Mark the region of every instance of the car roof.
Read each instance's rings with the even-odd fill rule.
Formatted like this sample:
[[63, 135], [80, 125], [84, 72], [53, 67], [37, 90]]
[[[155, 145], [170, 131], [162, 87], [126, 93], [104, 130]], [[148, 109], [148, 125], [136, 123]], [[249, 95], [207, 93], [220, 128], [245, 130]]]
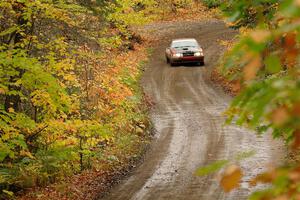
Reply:
[[173, 39], [171, 43], [171, 46], [178, 44], [179, 44], [187, 42], [191, 42], [198, 45], [200, 48], [200, 45], [197, 41], [196, 39], [192, 38], [184, 38], [180, 39]]
[[197, 40], [193, 38], [183, 38], [181, 39], [175, 39], [171, 41], [173, 42], [177, 42], [190, 41], [197, 42]]

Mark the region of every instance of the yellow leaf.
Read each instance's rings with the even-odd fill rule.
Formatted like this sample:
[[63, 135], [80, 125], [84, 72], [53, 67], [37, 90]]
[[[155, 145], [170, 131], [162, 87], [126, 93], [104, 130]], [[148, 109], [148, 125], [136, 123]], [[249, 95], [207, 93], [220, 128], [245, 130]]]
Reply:
[[21, 150], [20, 153], [21, 156], [25, 156], [30, 158], [33, 159], [34, 159], [34, 157], [29, 151]]
[[239, 187], [240, 186], [240, 182], [242, 177], [242, 173], [241, 168], [235, 165], [231, 165], [233, 166], [229, 166], [225, 171], [223, 175], [220, 183], [223, 188], [225, 192], [229, 192], [234, 189]]
[[10, 108], [12, 107], [8, 108], [8, 112], [11, 113], [15, 112], [14, 111], [14, 108]]

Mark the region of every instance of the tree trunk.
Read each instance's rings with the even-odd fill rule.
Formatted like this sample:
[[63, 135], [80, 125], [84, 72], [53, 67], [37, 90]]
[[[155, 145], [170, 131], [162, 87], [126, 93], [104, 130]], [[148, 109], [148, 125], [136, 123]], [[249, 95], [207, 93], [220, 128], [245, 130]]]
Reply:
[[[20, 107], [21, 99], [19, 95], [17, 94], [10, 94], [5, 96], [5, 103], [4, 105], [7, 112], [12, 108], [17, 112], [20, 111]], [[24, 11], [24, 7], [25, 7], [24, 3], [15, 3], [13, 7], [15, 12], [18, 13], [19, 18], [18, 18], [17, 22], [17, 26], [20, 27], [25, 27], [28, 22], [28, 20], [23, 18]], [[22, 87], [14, 85], [15, 82], [23, 76], [24, 72], [24, 70], [20, 69], [16, 69], [18, 72], [18, 74], [9, 78], [9, 82], [10, 84], [8, 88], [10, 92], [11, 91], [20, 92]], [[19, 31], [14, 31], [10, 36], [8, 43], [11, 49], [16, 49], [15, 44], [20, 43], [24, 37]]]

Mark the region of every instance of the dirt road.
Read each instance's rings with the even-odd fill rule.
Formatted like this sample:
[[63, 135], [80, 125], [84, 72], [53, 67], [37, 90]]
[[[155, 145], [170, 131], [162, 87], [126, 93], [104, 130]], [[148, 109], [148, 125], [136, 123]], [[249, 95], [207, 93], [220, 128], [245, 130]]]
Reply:
[[[147, 32], [157, 36], [161, 42], [160, 46], [156, 47], [143, 79], [143, 85], [147, 94], [154, 98], [156, 105], [151, 114], [156, 132], [156, 138], [142, 165], [137, 168], [128, 178], [112, 189], [111, 193], [104, 197], [105, 200], [211, 200], [219, 199], [238, 200], [244, 200], [249, 192], [247, 181], [272, 161], [277, 163], [281, 158], [281, 145], [273, 142], [269, 136], [257, 137], [250, 131], [233, 126], [223, 126], [224, 118], [221, 113], [225, 110], [231, 99], [219, 89], [215, 88], [209, 79], [211, 69], [215, 65], [222, 53], [223, 49], [219, 44], [218, 40], [232, 38], [236, 32], [227, 28], [222, 22], [215, 20], [208, 20], [204, 22], [177, 22], [156, 24], [146, 27]], [[224, 194], [214, 176], [202, 177], [194, 177], [195, 169], [217, 160], [230, 158], [240, 152], [244, 152], [250, 150], [256, 150], [255, 156], [243, 162], [242, 166], [246, 173], [241, 189], [229, 194]], [[181, 66], [171, 67], [165, 63], [164, 50], [172, 38], [182, 38], [191, 37], [197, 38], [205, 51], [206, 57], [206, 67]]]

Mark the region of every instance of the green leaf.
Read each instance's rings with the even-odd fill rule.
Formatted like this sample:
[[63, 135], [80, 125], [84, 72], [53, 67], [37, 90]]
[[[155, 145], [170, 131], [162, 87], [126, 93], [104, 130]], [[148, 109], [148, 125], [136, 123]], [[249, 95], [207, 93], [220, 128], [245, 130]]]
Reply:
[[0, 31], [0, 35], [1, 37], [12, 33], [20, 29], [19, 28], [18, 26], [14, 26], [12, 27], [11, 27], [1, 32]]
[[235, 158], [236, 161], [241, 161], [245, 159], [249, 158], [255, 155], [256, 154], [254, 150], [253, 151], [243, 152], [237, 155]]
[[267, 72], [271, 73], [272, 74], [280, 72], [282, 68], [281, 66], [280, 59], [279, 57], [274, 55], [271, 55], [267, 57], [265, 61], [266, 68]]
[[212, 164], [208, 165], [204, 167], [199, 168], [196, 172], [196, 175], [199, 176], [204, 176], [215, 172], [220, 170], [222, 168], [230, 162], [227, 160], [219, 160], [221, 161], [217, 161]]
[[8, 152], [0, 151], [0, 162], [1, 162], [7, 157], [9, 153]]

